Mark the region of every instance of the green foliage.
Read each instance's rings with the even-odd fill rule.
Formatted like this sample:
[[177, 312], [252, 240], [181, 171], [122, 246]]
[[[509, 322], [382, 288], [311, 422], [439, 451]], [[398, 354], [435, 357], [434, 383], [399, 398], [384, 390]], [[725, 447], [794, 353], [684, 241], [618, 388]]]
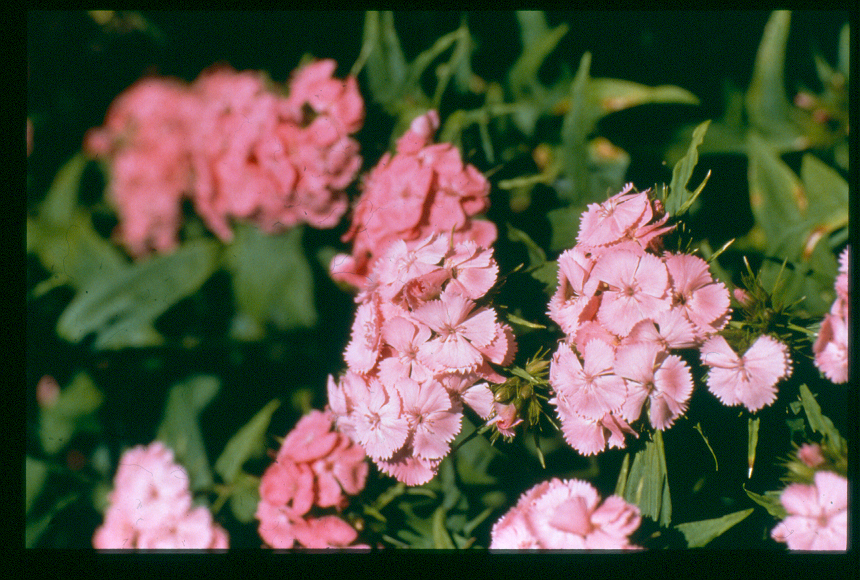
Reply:
[[217, 264], [218, 248], [215, 243], [204, 240], [196, 240], [185, 244], [171, 254], [157, 256], [145, 261], [118, 269], [106, 275], [94, 278], [80, 290], [58, 320], [57, 331], [60, 337], [76, 343], [92, 332], [96, 333], [95, 350], [158, 345], [163, 340], [152, 325], [157, 318], [180, 300], [195, 293], [214, 272]]
[[788, 515], [785, 509], [780, 502], [779, 497], [781, 495], [781, 491], [767, 491], [763, 496], [747, 490], [744, 485], [744, 490], [749, 498], [759, 505], [763, 507], [774, 517], [778, 519], [784, 519]]
[[43, 450], [47, 453], [52, 455], [66, 447], [74, 435], [80, 431], [97, 429], [96, 412], [102, 404], [103, 396], [89, 375], [85, 372], [79, 372], [66, 388], [62, 390], [58, 399], [53, 405], [42, 409], [40, 413], [39, 433]]
[[46, 463], [27, 455], [25, 458], [25, 513], [29, 513], [34, 502], [40, 493], [43, 487], [48, 474], [48, 467]]
[[825, 439], [827, 445], [837, 453], [841, 453], [845, 447], [845, 441], [838, 432], [830, 419], [822, 414], [820, 406], [807, 386], [804, 384], [800, 386], [800, 399], [810, 427], [812, 431], [821, 434]]
[[686, 212], [692, 205], [703, 189], [711, 172], [692, 193], [686, 188], [695, 167], [698, 162], [698, 148], [702, 142], [711, 121], [705, 121], [694, 129], [692, 139], [686, 155], [677, 162], [673, 169], [672, 179], [668, 189], [668, 194], [664, 201], [666, 211], [669, 215], [678, 216]]
[[163, 417], [156, 434], [155, 439], [160, 441], [173, 450], [176, 461], [186, 468], [190, 479], [189, 486], [193, 492], [212, 486], [213, 480], [198, 420], [200, 414], [220, 390], [220, 381], [216, 376], [196, 375], [179, 384], [174, 385], [169, 392]]
[[746, 510], [736, 512], [717, 518], [680, 524], [673, 526], [683, 534], [687, 542], [687, 548], [703, 547], [735, 525], [743, 520], [755, 510], [751, 508]]
[[233, 288], [237, 311], [231, 330], [231, 335], [238, 340], [258, 340], [264, 336], [266, 322], [282, 330], [289, 330], [313, 327], [317, 321], [317, 313], [315, 304], [313, 275], [302, 245], [302, 227], [296, 227], [277, 235], [269, 235], [250, 225], [242, 224], [237, 227], [235, 239], [225, 250], [224, 261], [232, 276]]
[[216, 461], [214, 467], [215, 471], [219, 474], [224, 482], [230, 484], [240, 475], [242, 466], [249, 459], [262, 456], [265, 452], [265, 434], [274, 412], [280, 405], [280, 401], [274, 399], [265, 406], [244, 426], [228, 441], [222, 453]]
[[645, 443], [645, 447], [636, 453], [628, 471], [625, 466], [629, 463], [626, 458], [616, 485], [616, 493], [623, 490], [620, 494], [627, 501], [638, 506], [642, 514], [663, 526], [668, 526], [671, 521], [671, 502], [662, 433], [658, 430], [654, 432], [652, 440]]

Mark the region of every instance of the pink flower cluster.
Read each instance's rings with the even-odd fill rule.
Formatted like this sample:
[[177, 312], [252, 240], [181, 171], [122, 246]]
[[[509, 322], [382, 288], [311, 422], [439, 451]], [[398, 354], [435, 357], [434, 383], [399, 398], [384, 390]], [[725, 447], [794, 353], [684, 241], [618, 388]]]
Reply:
[[475, 304], [495, 284], [498, 268], [491, 251], [470, 240], [451, 243], [449, 235], [430, 235], [411, 247], [403, 240], [394, 241], [374, 265], [367, 288], [356, 298], [359, 303], [345, 357], [349, 369], [337, 382], [329, 376], [328, 389], [329, 406], [337, 418], [337, 428], [362, 445], [381, 470], [412, 486], [430, 481], [461, 428], [463, 402], [483, 417], [488, 418], [493, 413], [493, 394], [483, 379], [501, 383], [504, 379], [489, 364], [510, 365], [517, 347], [511, 328], [497, 320], [495, 310]]
[[356, 495], [364, 488], [369, 468], [363, 451], [346, 437], [332, 430], [332, 418], [330, 414], [314, 410], [300, 419], [294, 428], [286, 437], [272, 464], [267, 469], [261, 478], [260, 489], [261, 500], [257, 508], [256, 517], [260, 521], [259, 530], [260, 536], [270, 547], [289, 550], [297, 545], [307, 548], [348, 547], [357, 537], [357, 531], [337, 515], [311, 515], [313, 507], [343, 509], [347, 503], [347, 495]]
[[353, 241], [352, 255], [338, 254], [329, 265], [332, 277], [363, 290], [367, 285], [367, 278], [379, 258], [394, 240], [404, 240], [410, 250], [431, 234], [453, 231], [454, 242], [471, 240], [488, 249], [496, 239], [497, 231], [494, 223], [484, 220], [472, 220], [473, 216], [486, 211], [489, 206], [489, 182], [474, 166], [463, 163], [458, 150], [449, 143], [432, 144], [434, 135], [439, 126], [439, 116], [435, 110], [413, 119], [409, 130], [397, 140], [397, 154], [386, 153], [364, 180], [363, 192], [354, 208], [351, 227], [343, 236], [343, 242]]
[[772, 530], [771, 535], [777, 541], [786, 543], [790, 550], [847, 550], [848, 488], [848, 482], [846, 478], [830, 471], [821, 470], [815, 473], [813, 485], [795, 483], [786, 487], [779, 498], [789, 515]]
[[133, 256], [174, 249], [182, 219], [181, 200], [188, 197], [206, 224], [221, 240], [232, 240], [231, 219], [247, 220], [271, 234], [304, 222], [321, 229], [335, 226], [348, 207], [344, 190], [355, 177], [361, 165], [358, 143], [349, 136], [363, 125], [364, 105], [354, 78], [340, 80], [332, 77], [337, 63], [321, 59], [302, 68], [291, 79], [288, 98], [276, 93], [260, 72], [237, 72], [225, 66], [206, 69], [190, 87], [174, 79], [144, 78], [119, 96], [109, 109], [104, 125], [87, 133], [84, 149], [91, 155], [110, 162], [110, 192], [120, 218], [118, 237]]
[[193, 507], [191, 494], [188, 487], [188, 474], [184, 468], [174, 462], [173, 452], [160, 442], [155, 442], [146, 447], [138, 446], [127, 451], [122, 456], [114, 481], [114, 488], [109, 497], [110, 504], [103, 523], [94, 534], [93, 545], [97, 549], [228, 549], [228, 537], [226, 531], [214, 522], [208, 509], [201, 506]]
[[831, 382], [839, 384], [848, 382], [848, 338], [850, 294], [848, 273], [850, 256], [850, 248], [846, 247], [839, 259], [840, 266], [838, 275], [835, 282], [837, 297], [832, 306], [830, 311], [823, 319], [819, 333], [813, 347], [815, 365]]
[[613, 549], [639, 549], [629, 542], [629, 537], [640, 525], [641, 518], [639, 508], [614, 495], [602, 501], [596, 489], [587, 482], [579, 480], [560, 480], [556, 478], [537, 485], [523, 494], [515, 506], [493, 525], [489, 549], [572, 549], [576, 550]]
[[688, 364], [672, 350], [697, 347], [727, 323], [729, 314], [729, 296], [724, 284], [713, 281], [705, 261], [695, 256], [668, 252], [658, 254], [662, 235], [671, 230], [660, 202], [649, 198], [648, 191], [636, 192], [631, 184], [602, 204], [591, 204], [582, 215], [577, 245], [558, 256], [559, 286], [550, 300], [548, 314], [567, 335], [553, 356], [549, 377], [555, 396], [549, 401], [556, 406], [565, 440], [582, 454], [596, 454], [609, 447], [625, 447], [625, 433], [636, 434], [630, 426], [647, 407], [650, 424], [657, 429], [666, 429], [685, 411], [694, 385]]

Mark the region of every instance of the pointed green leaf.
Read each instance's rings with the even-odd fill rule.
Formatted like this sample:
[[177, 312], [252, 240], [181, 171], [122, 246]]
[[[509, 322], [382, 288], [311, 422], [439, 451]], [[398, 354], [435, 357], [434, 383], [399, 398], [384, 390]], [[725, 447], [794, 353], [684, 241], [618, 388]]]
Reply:
[[755, 510], [752, 508], [732, 513], [719, 518], [686, 523], [677, 525], [674, 527], [685, 536], [688, 548], [703, 547], [713, 540], [744, 519]]
[[801, 136], [799, 130], [791, 124], [789, 114], [791, 107], [785, 93], [784, 78], [785, 54], [791, 18], [790, 11], [779, 10], [773, 12], [766, 26], [756, 59], [751, 82], [746, 95], [745, 104], [750, 123], [764, 135], [780, 141], [792, 141]]
[[39, 209], [39, 218], [46, 226], [64, 229], [71, 224], [78, 205], [78, 194], [81, 178], [88, 162], [86, 156], [81, 152], [76, 152], [58, 172], [45, 198], [42, 202]]
[[826, 437], [829, 446], [838, 453], [841, 452], [843, 440], [841, 436], [830, 419], [821, 413], [821, 409], [814, 396], [806, 385], [802, 384], [800, 387], [800, 395], [810, 428], [815, 432], [819, 433]]
[[230, 505], [231, 511], [238, 521], [246, 524], [252, 522], [255, 518], [256, 510], [260, 500], [259, 489], [259, 479], [245, 474], [241, 474], [236, 479], [236, 486], [230, 498]]
[[605, 138], [599, 137], [589, 141], [586, 146], [587, 154], [588, 190], [586, 200], [591, 201], [601, 201], [610, 195], [621, 190], [625, 182], [626, 175], [631, 159], [627, 152], [615, 146]]
[[644, 516], [648, 517], [664, 526], [670, 525], [671, 517], [671, 499], [669, 490], [662, 436], [661, 431], [655, 431], [652, 441], [648, 441], [643, 449], [636, 454], [627, 479], [624, 497], [628, 502], [636, 504]]
[[593, 104], [594, 109], [591, 116], [598, 119], [610, 113], [636, 106], [652, 103], [673, 103], [695, 105], [699, 105], [699, 99], [688, 91], [680, 87], [672, 85], [649, 86], [625, 80], [609, 78], [592, 78], [588, 86], [589, 101]]
[[550, 223], [551, 231], [550, 250], [555, 251], [560, 251], [573, 247], [577, 242], [577, 237], [580, 224], [580, 218], [582, 213], [586, 208], [578, 203], [570, 206], [554, 209], [547, 212], [547, 217]]
[[558, 264], [557, 260], [548, 260], [531, 272], [531, 276], [545, 285], [544, 290], [550, 297], [555, 291], [558, 280]]
[[630, 460], [630, 453], [627, 453], [624, 457], [615, 488], [614, 494], [623, 497], [627, 485]]
[[813, 248], [816, 240], [829, 234], [839, 228], [848, 226], [849, 194], [849, 187], [847, 181], [837, 172], [811, 154], [803, 155], [801, 166], [801, 178], [806, 194], [804, 210], [807, 215], [806, 227], [807, 231], [804, 253], [808, 255]]
[[352, 70], [356, 75], [365, 63], [368, 87], [374, 101], [382, 104], [393, 105], [401, 93], [408, 73], [406, 60], [401, 49], [398, 36], [394, 27], [393, 14], [390, 10], [380, 14], [376, 11], [368, 11], [365, 18], [363, 44], [359, 58]]
[[249, 458], [262, 456], [265, 452], [265, 433], [271, 420], [271, 416], [281, 403], [275, 398], [262, 409], [228, 441], [221, 455], [216, 461], [214, 468], [225, 483], [232, 483], [241, 471], [242, 466]]
[[760, 421], [760, 418], [756, 417], [750, 417], [748, 420], [748, 471], [747, 480], [751, 477], [755, 463], [756, 453], [756, 449], [758, 441], [758, 433]]
[[788, 514], [782, 505], [779, 499], [780, 492], [771, 491], [761, 495], [757, 494], [746, 489], [744, 484], [743, 488], [749, 498], [766, 509], [771, 515], [778, 519], [782, 519], [786, 518]]
[[94, 348], [99, 349], [113, 349], [153, 345], [159, 338], [151, 326], [157, 318], [180, 300], [194, 293], [215, 271], [217, 259], [217, 243], [200, 240], [185, 244], [172, 254], [157, 256], [116, 271], [103, 277], [94, 278], [80, 290], [58, 320], [57, 331], [61, 337], [72, 342], [79, 341], [92, 332], [97, 332]]
[[48, 471], [47, 465], [42, 461], [33, 458], [27, 455], [25, 459], [25, 475], [26, 485], [25, 508], [25, 513], [29, 512], [35, 500], [40, 493], [44, 485]]
[[441, 506], [434, 511], [432, 520], [433, 546], [436, 549], [455, 549], [455, 546], [446, 528], [446, 510]]
[[594, 120], [588, 118], [588, 110], [587, 95], [589, 80], [589, 72], [591, 61], [591, 54], [587, 52], [582, 55], [579, 67], [570, 88], [570, 107], [563, 119], [561, 132], [562, 152], [562, 164], [567, 182], [567, 185], [559, 189], [559, 196], [571, 202], [577, 202], [588, 201], [583, 199], [588, 194], [588, 161], [587, 138], [593, 128]]
[[231, 332], [235, 338], [242, 340], [256, 340], [262, 337], [266, 323], [271, 323], [282, 330], [311, 327], [316, 323], [317, 313], [315, 305], [313, 275], [302, 245], [302, 227], [295, 227], [279, 235], [269, 235], [250, 225], [243, 225], [237, 229], [235, 241], [226, 248], [226, 264], [232, 274], [234, 292], [238, 314]]
[[528, 50], [541, 40], [549, 31], [549, 29], [544, 12], [537, 10], [518, 10], [515, 13], [520, 29], [521, 44], [524, 50]]
[[532, 240], [530, 236], [525, 232], [514, 227], [509, 223], [507, 223], [507, 236], [509, 241], [523, 243], [526, 247], [528, 253], [530, 266], [537, 266], [546, 262], [546, 255], [542, 248]]
[[173, 450], [177, 462], [185, 467], [190, 477], [190, 490], [195, 491], [212, 485], [213, 480], [205, 449], [203, 438], [198, 422], [198, 416], [215, 396], [220, 388], [220, 381], [216, 376], [198, 375], [172, 387], [168, 395], [164, 414], [155, 438]]
[[672, 178], [665, 203], [666, 212], [671, 215], [678, 215], [682, 213], [682, 208], [688, 208], [698, 194], [691, 193], [686, 187], [698, 161], [698, 150], [710, 125], [710, 121], [708, 119], [696, 127], [692, 133], [692, 138], [686, 154], [674, 165]]

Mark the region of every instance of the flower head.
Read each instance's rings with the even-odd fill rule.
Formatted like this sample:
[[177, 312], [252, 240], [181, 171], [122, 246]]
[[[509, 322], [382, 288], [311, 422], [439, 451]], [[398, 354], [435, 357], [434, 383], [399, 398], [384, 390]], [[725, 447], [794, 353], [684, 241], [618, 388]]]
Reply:
[[829, 471], [817, 471], [813, 486], [797, 483], [786, 486], [779, 499], [789, 515], [772, 530], [771, 536], [777, 541], [786, 543], [791, 550], [847, 550], [848, 486], [848, 479]]

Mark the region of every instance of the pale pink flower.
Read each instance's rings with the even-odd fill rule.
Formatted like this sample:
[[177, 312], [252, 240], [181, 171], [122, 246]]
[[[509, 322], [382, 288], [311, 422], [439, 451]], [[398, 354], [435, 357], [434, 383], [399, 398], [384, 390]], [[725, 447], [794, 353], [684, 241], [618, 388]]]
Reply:
[[414, 451], [409, 440], [405, 445], [390, 458], [376, 461], [378, 467], [383, 472], [410, 486], [421, 485], [431, 480], [436, 474], [440, 460], [420, 457]]
[[494, 425], [497, 431], [505, 437], [514, 437], [516, 432], [515, 427], [523, 422], [523, 419], [519, 416], [517, 408], [514, 404], [504, 404], [497, 402], [493, 402], [494, 416], [487, 423], [487, 425]]
[[490, 343], [486, 346], [478, 346], [478, 350], [483, 354], [486, 359], [483, 364], [478, 366], [477, 373], [484, 378], [496, 382], [501, 382], [497, 380], [500, 375], [496, 374], [486, 363], [488, 361], [501, 366], [507, 366], [512, 363], [517, 351], [518, 346], [513, 331], [509, 325], [496, 322], [495, 324], [493, 337]]
[[560, 254], [558, 261], [558, 288], [550, 300], [548, 313], [551, 319], [555, 321], [567, 335], [574, 335], [581, 324], [592, 317], [596, 312], [599, 301], [594, 295], [599, 283], [598, 279], [589, 276], [595, 262], [578, 245]]
[[451, 282], [447, 285], [453, 290], [468, 298], [477, 299], [485, 295], [496, 282], [498, 271], [498, 266], [492, 255], [492, 251], [486, 248], [480, 247], [472, 240], [467, 240], [453, 247], [453, 254], [446, 258], [444, 264], [445, 269], [450, 273]]
[[652, 426], [656, 429], [664, 430], [673, 424], [676, 419], [685, 412], [693, 389], [693, 382], [689, 367], [679, 356], [669, 354], [656, 342], [641, 342], [620, 347], [617, 352], [614, 365], [615, 372], [627, 381], [627, 397], [620, 414], [627, 422], [632, 422], [639, 418], [645, 400], [649, 399], [649, 418]]
[[419, 385], [412, 380], [413, 388], [400, 390], [403, 403], [403, 412], [409, 422], [412, 435], [412, 445], [415, 453], [420, 457], [431, 459], [442, 459], [450, 450], [450, 443], [460, 431], [462, 415], [461, 411], [452, 405], [451, 397], [443, 386], [434, 379]]
[[717, 335], [705, 342], [700, 349], [701, 362], [711, 368], [706, 379], [710, 391], [727, 406], [742, 404], [751, 411], [756, 411], [772, 403], [776, 398], [777, 393], [776, 384], [781, 380], [790, 376], [792, 369], [788, 347], [783, 343], [767, 335], [760, 336], [741, 357], [737, 355], [722, 336]]
[[313, 505], [315, 500], [314, 483], [314, 475], [309, 465], [284, 459], [272, 463], [265, 471], [260, 481], [260, 496], [274, 505], [282, 505], [290, 507], [292, 511], [298, 515], [302, 515], [308, 512]]
[[786, 486], [779, 499], [789, 515], [773, 529], [771, 535], [777, 541], [787, 543], [789, 549], [794, 550], [830, 551], [847, 549], [848, 503], [848, 482], [846, 478], [829, 471], [817, 471], [814, 476], [815, 482], [812, 486], [798, 483]]
[[486, 382], [477, 382], [477, 375], [470, 375], [448, 374], [439, 378], [440, 382], [446, 387], [453, 400], [470, 407], [483, 419], [488, 419], [494, 411], [494, 395]]
[[549, 401], [558, 407], [557, 411], [562, 424], [562, 434], [566, 442], [582, 455], [593, 455], [603, 452], [607, 447], [614, 448], [625, 448], [625, 434], [638, 435], [623, 418], [610, 413], [605, 414], [601, 419], [596, 420], [586, 418], [559, 404], [558, 395]]
[[848, 379], [848, 327], [846, 319], [841, 316], [828, 313], [824, 317], [813, 347], [815, 365], [830, 381], [837, 384], [846, 383]]
[[601, 204], [589, 204], [587, 210], [582, 214], [579, 232], [577, 238], [578, 242], [586, 246], [594, 246], [609, 245], [620, 241], [630, 229], [638, 224], [649, 205], [647, 194], [643, 193], [639, 194], [633, 192], [633, 183], [627, 183], [621, 192], [611, 197]]
[[684, 312], [688, 318], [700, 331], [700, 339], [706, 338], [707, 334], [715, 332], [725, 325], [729, 311], [729, 292], [722, 283], [714, 281], [709, 271], [707, 262], [696, 256], [685, 254], [674, 254], [668, 253], [663, 257], [670, 276], [672, 290], [673, 306]]
[[258, 532], [265, 544], [275, 549], [292, 549], [295, 545], [294, 522], [299, 521], [302, 516], [293, 514], [291, 508], [286, 506], [273, 504], [263, 499], [258, 504], [254, 517], [260, 521]]
[[586, 344], [582, 364], [567, 344], [561, 344], [553, 357], [550, 383], [555, 391], [563, 393], [572, 411], [588, 419], [597, 420], [601, 418], [607, 413], [620, 410], [626, 396], [626, 387], [622, 378], [616, 375], [613, 368], [614, 350], [603, 341], [595, 340]]
[[383, 383], [391, 385], [403, 376], [421, 382], [430, 378], [433, 374], [417, 359], [419, 348], [431, 338], [431, 330], [423, 324], [413, 322], [403, 317], [399, 316], [385, 321], [382, 330], [383, 341], [392, 347], [394, 352], [389, 356], [382, 359], [379, 365], [379, 377]]
[[351, 338], [345, 350], [344, 357], [351, 370], [364, 374], [374, 369], [380, 354], [381, 330], [382, 323], [379, 308], [379, 299], [373, 299], [359, 305], [356, 314], [352, 327]]
[[[585, 320], [575, 332], [573, 343], [578, 352], [584, 352], [585, 345], [594, 340], [601, 341], [614, 349], [621, 343], [619, 337], [607, 330], [601, 323], [596, 320]], [[596, 314], [599, 303], [599, 296], [594, 299], [595, 307], [592, 311]]]
[[352, 543], [358, 536], [357, 531], [344, 520], [334, 515], [327, 515], [316, 518], [300, 519], [294, 522], [291, 530], [301, 547], [312, 549], [339, 548], [345, 547]]
[[108, 497], [109, 503], [104, 522], [96, 531], [92, 543], [96, 549], [206, 549], [227, 547], [227, 533], [213, 522], [211, 514], [205, 507], [193, 507], [187, 471], [173, 461], [173, 452], [158, 441], [146, 447], [139, 446], [124, 452], [114, 479], [114, 488]]
[[839, 267], [838, 274], [835, 281], [835, 288], [838, 298], [846, 302], [850, 302], [849, 274], [850, 252], [850, 246], [846, 246], [839, 258]]
[[820, 445], [814, 444], [808, 444], [808, 443], [801, 446], [797, 451], [797, 456], [807, 467], [814, 468], [824, 463], [825, 460], [822, 454]]
[[339, 434], [331, 431], [331, 417], [327, 414], [313, 409], [311, 412], [301, 417], [285, 439], [277, 455], [277, 461], [284, 459], [299, 463], [305, 463], [310, 462], [330, 454], [342, 438]]
[[354, 418], [355, 435], [359, 444], [363, 446], [367, 454], [375, 460], [384, 460], [389, 458], [404, 445], [409, 434], [409, 426], [407, 417], [403, 415], [400, 396], [395, 388], [387, 389], [377, 378], [370, 378], [367, 384], [369, 388], [358, 396], [354, 403]]
[[637, 547], [629, 543], [629, 536], [640, 526], [641, 518], [638, 507], [628, 503], [618, 496], [611, 496], [602, 501], [596, 489], [587, 482], [579, 480], [561, 480], [554, 478], [525, 493], [515, 507], [494, 525], [491, 535], [490, 549], [513, 549], [529, 547], [539, 549], [631, 549]]
[[669, 285], [666, 267], [660, 259], [650, 254], [639, 256], [629, 251], [621, 250], [606, 253], [600, 257], [590, 274], [610, 286], [608, 292], [604, 290], [597, 319], [610, 331], [621, 336], [627, 335], [634, 325], [641, 320], [653, 317], [671, 307], [671, 302], [667, 294]]
[[483, 360], [483, 356], [479, 349], [490, 345], [496, 335], [495, 311], [484, 308], [475, 309], [474, 301], [446, 289], [438, 299], [428, 302], [413, 312], [414, 319], [424, 324], [433, 330], [437, 336], [422, 345], [419, 351], [419, 361], [432, 370], [438, 372], [452, 371], [461, 372], [474, 371]]
[[660, 345], [666, 350], [691, 348], [697, 345], [697, 332], [693, 325], [686, 317], [681, 309], [673, 307], [669, 310], [661, 312], [651, 319], [646, 319], [636, 323], [627, 336], [621, 341], [622, 345], [640, 342], [654, 342]]

